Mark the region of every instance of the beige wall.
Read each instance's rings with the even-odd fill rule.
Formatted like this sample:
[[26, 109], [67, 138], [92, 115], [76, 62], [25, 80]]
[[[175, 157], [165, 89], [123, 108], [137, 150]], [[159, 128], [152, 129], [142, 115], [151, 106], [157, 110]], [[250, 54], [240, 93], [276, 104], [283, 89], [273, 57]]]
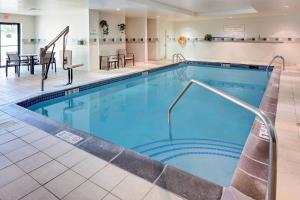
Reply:
[[[157, 19], [148, 19], [147, 22], [147, 38], [152, 38], [150, 39], [159, 38], [159, 23]], [[148, 59], [154, 61], [160, 60], [160, 54], [159, 41], [155, 41], [151, 40], [153, 41], [148, 42]]]
[[176, 52], [180, 52], [186, 57], [191, 59], [202, 60], [217, 59], [231, 61], [250, 61], [269, 62], [274, 55], [278, 54], [283, 55], [289, 64], [300, 64], [300, 59], [299, 55], [300, 49], [300, 43], [267, 44], [263, 43], [258, 44], [256, 43], [216, 42], [189, 42], [185, 47], [181, 47], [177, 42], [177, 38], [180, 35], [184, 35], [188, 37], [196, 37], [203, 38], [205, 34], [211, 34], [214, 36], [227, 36], [224, 32], [224, 25], [245, 25], [245, 37], [258, 37], [259, 35], [262, 37], [282, 37], [286, 38], [291, 37], [296, 38], [300, 38], [300, 16], [273, 16], [271, 17], [259, 17], [235, 19], [221, 19], [196, 21], [176, 22], [168, 22], [171, 29], [168, 30], [168, 36], [176, 38], [176, 42], [168, 40], [167, 45], [168, 59], [171, 59], [172, 54]]
[[[99, 56], [102, 55], [102, 56], [117, 55], [117, 49], [126, 49], [125, 37], [125, 33], [121, 33], [118, 27], [118, 24], [125, 24], [125, 16], [123, 15], [114, 14], [96, 11], [97, 10], [89, 10], [89, 18], [90, 40], [89, 50], [90, 70], [94, 71], [99, 69]], [[109, 35], [103, 35], [103, 32], [99, 25], [101, 20], [106, 20], [109, 26]], [[104, 37], [108, 42], [100, 42]], [[114, 37], [115, 42], [110, 41]], [[119, 41], [120, 38], [122, 38], [122, 42]]]
[[135, 57], [136, 61], [145, 62], [149, 61], [148, 60], [148, 45], [146, 41], [147, 35], [147, 18], [126, 18], [126, 38], [130, 39], [134, 38], [138, 39], [143, 38], [145, 42], [128, 42], [126, 43], [126, 47], [127, 51], [135, 54]]

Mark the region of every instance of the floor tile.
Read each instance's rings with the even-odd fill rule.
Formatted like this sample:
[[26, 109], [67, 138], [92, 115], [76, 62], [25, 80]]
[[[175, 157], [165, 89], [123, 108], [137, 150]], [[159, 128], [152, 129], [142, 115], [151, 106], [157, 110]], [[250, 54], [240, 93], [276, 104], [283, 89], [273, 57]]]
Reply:
[[13, 126], [19, 124], [12, 118], [9, 117], [11, 116], [6, 116], [10, 118], [11, 119], [4, 122], [1, 122], [0, 125], [0, 129], [2, 129], [9, 130], [7, 129]]
[[0, 145], [8, 142], [17, 138], [17, 137], [10, 133], [5, 133], [7, 134], [0, 135]]
[[74, 149], [59, 157], [56, 160], [68, 167], [70, 168], [74, 166], [76, 164], [89, 156], [90, 155], [86, 152], [77, 148]]
[[16, 179], [24, 175], [25, 173], [19, 168], [15, 165], [12, 165], [5, 168], [0, 171], [0, 188]]
[[110, 191], [119, 183], [128, 175], [128, 172], [122, 169], [111, 164], [98, 172], [93, 176], [90, 179], [90, 180], [106, 190]]
[[113, 189], [112, 193], [117, 196], [123, 200], [138, 200], [142, 199], [151, 188], [152, 186], [152, 184], [145, 180], [134, 175], [131, 174], [125, 178], [118, 186]]
[[3, 129], [0, 129], [0, 136], [4, 134], [7, 134], [9, 132]]
[[23, 128], [27, 125], [26, 124], [22, 122], [18, 122], [18, 123], [10, 127], [6, 128], [6, 130], [10, 132], [15, 131], [19, 129]]
[[45, 154], [41, 152], [39, 152], [16, 163], [16, 165], [17, 165], [27, 173], [28, 173], [49, 162], [52, 160], [50, 157]]
[[4, 187], [0, 189], [0, 199], [3, 200], [17, 200], [33, 191], [39, 187], [39, 184], [33, 179], [29, 176], [28, 175], [24, 175], [24, 176], [12, 182]]
[[18, 137], [21, 137], [32, 133], [32, 132], [37, 130], [37, 128], [30, 126], [28, 126], [28, 125], [20, 129], [18, 129], [14, 131], [12, 131], [13, 134]]
[[87, 181], [85, 182], [70, 193], [63, 199], [65, 200], [98, 200], [103, 198], [108, 192], [89, 181]]
[[45, 187], [58, 197], [61, 198], [62, 198], [77, 187], [81, 184], [86, 180], [85, 178], [79, 175], [71, 170], [68, 170], [62, 174], [46, 184]]
[[119, 198], [111, 194], [109, 194], [106, 196], [105, 197], [103, 200], [121, 200]]
[[104, 167], [107, 163], [107, 162], [99, 158], [90, 155], [88, 158], [82, 161], [73, 167], [72, 169], [81, 175], [87, 178], [89, 178], [93, 175], [98, 171]]
[[38, 149], [41, 150], [43, 150], [56, 144], [60, 142], [61, 142], [61, 140], [53, 136], [49, 135], [50, 136], [41, 139], [30, 144], [32, 145]]
[[59, 143], [52, 146], [44, 150], [44, 152], [48, 155], [53, 158], [56, 158], [60, 156], [73, 149], [75, 147], [65, 142], [59, 142]]
[[14, 162], [17, 162], [34, 154], [38, 152], [38, 150], [32, 146], [31, 145], [27, 145], [25, 146], [20, 148], [7, 154], [6, 155], [7, 158]]
[[183, 200], [183, 198], [181, 198], [178, 196], [164, 189], [157, 186], [155, 186], [146, 196], [144, 199], [145, 200]]
[[50, 135], [45, 132], [40, 130], [39, 130], [32, 132], [32, 133], [21, 137], [21, 139], [27, 142], [27, 143], [31, 143], [38, 140], [48, 136], [48, 135]]
[[12, 162], [8, 160], [5, 156], [0, 155], [0, 170], [12, 164]]
[[16, 139], [14, 140], [13, 140], [7, 143], [0, 145], [0, 151], [1, 153], [6, 154], [10, 152], [20, 148], [26, 145], [27, 145], [27, 143], [20, 139]]
[[43, 187], [41, 187], [31, 193], [27, 195], [23, 198], [20, 200], [59, 200], [56, 197]]
[[54, 160], [50, 162], [31, 172], [30, 175], [31, 176], [41, 184], [43, 185], [44, 184], [48, 182], [64, 172], [65, 170], [66, 172], [67, 168], [61, 164]]

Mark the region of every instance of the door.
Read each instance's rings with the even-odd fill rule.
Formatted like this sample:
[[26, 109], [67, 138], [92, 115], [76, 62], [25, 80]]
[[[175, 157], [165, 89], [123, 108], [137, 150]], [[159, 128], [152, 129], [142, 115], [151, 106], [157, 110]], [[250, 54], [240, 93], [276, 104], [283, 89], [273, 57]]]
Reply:
[[5, 53], [10, 52], [16, 52], [20, 53], [20, 24], [16, 23], [8, 23], [0, 22], [0, 52], [1, 52], [0, 56], [1, 62], [1, 66], [5, 66], [6, 62], [7, 54]]

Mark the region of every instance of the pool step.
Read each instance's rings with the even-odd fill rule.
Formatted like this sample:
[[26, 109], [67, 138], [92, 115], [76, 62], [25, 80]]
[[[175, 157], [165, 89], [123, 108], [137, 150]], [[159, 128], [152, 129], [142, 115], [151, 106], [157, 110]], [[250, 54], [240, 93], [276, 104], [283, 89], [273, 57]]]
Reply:
[[138, 152], [160, 161], [162, 162], [166, 162], [171, 159], [178, 157], [193, 155], [203, 155], [218, 156], [225, 157], [233, 159], [239, 159], [242, 151], [243, 147], [242, 145], [230, 142], [223, 141], [210, 139], [175, 139], [171, 141], [169, 140], [164, 140], [153, 142], [135, 147], [134, 150]]

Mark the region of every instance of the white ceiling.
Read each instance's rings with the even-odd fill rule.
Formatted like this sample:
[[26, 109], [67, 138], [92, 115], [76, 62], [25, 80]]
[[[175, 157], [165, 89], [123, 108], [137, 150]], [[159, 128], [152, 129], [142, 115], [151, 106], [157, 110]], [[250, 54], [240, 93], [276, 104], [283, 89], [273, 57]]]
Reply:
[[71, 12], [75, 10], [85, 9], [89, 8], [104, 11], [118, 13], [131, 17], [135, 17], [146, 16], [151, 18], [160, 17], [172, 20], [199, 19], [205, 18], [226, 17], [258, 16], [275, 15], [283, 15], [298, 14], [300, 10], [300, 0], [0, 0], [0, 13], [10, 13], [34, 15], [48, 14], [60, 12]]

